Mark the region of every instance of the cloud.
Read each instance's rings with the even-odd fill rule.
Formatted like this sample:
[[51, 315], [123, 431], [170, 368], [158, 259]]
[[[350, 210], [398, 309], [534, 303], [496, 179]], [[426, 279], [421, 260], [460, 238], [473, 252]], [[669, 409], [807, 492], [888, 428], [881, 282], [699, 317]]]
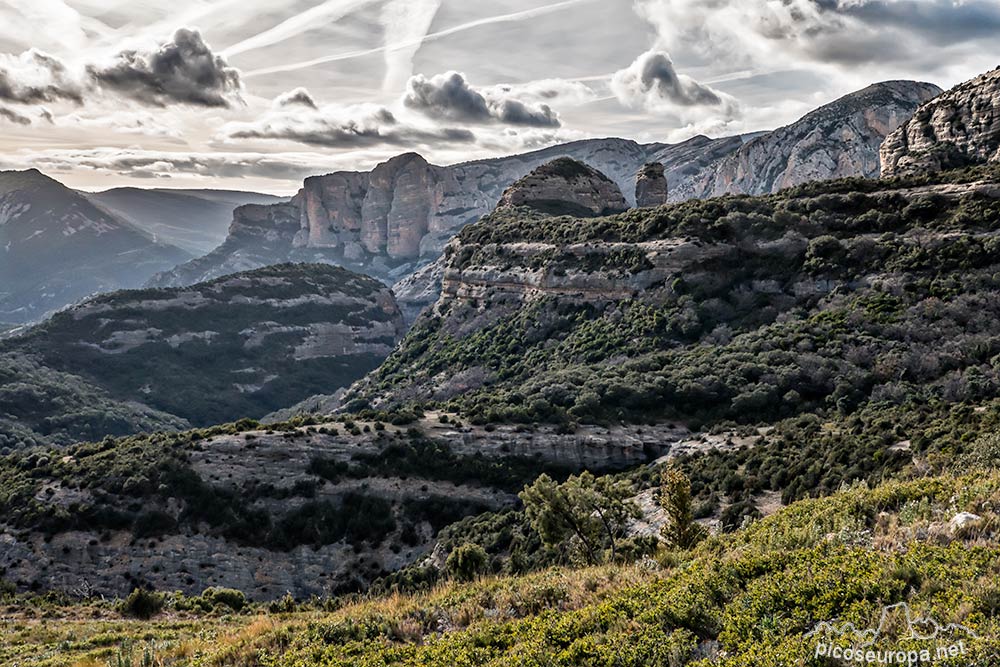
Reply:
[[280, 43], [325, 24], [330, 24], [367, 5], [372, 3], [376, 0], [326, 0], [288, 19], [273, 27], [231, 46], [223, 51], [223, 56], [228, 57]]
[[510, 92], [496, 89], [481, 92], [471, 87], [461, 73], [452, 71], [427, 78], [420, 74], [410, 78], [403, 100], [405, 106], [433, 118], [437, 117], [472, 123], [499, 123], [537, 127], [557, 127], [561, 125], [557, 114], [546, 104], [530, 104], [510, 96]]
[[417, 39], [377, 47], [330, 55], [303, 61], [288, 63], [246, 72], [244, 76], [251, 77], [310, 68], [329, 63], [360, 58], [384, 52], [417, 47], [427, 42], [441, 39], [456, 34], [494, 24], [518, 22], [533, 19], [553, 13], [561, 12], [582, 4], [593, 3], [597, 0], [564, 0], [551, 4], [520, 11], [478, 19], [427, 34]]
[[525, 83], [509, 84], [499, 84], [483, 91], [484, 96], [503, 97], [514, 97], [526, 103], [545, 103], [557, 101], [561, 104], [575, 106], [591, 102], [597, 99], [598, 95], [592, 88], [581, 82], [562, 79], [544, 79]]
[[0, 100], [21, 104], [34, 104], [67, 100], [76, 103], [82, 103], [86, 84], [71, 72], [64, 62], [55, 57], [35, 49], [31, 49], [17, 56], [6, 54], [0, 54]]
[[946, 70], [954, 61], [940, 51], [983, 51], [983, 44], [992, 44], [1000, 27], [1000, 3], [993, 0], [635, 0], [638, 13], [657, 28], [659, 45], [720, 68], [821, 69], [832, 75], [870, 81], [875, 75], [884, 78], [888, 67], [912, 73]]
[[32, 122], [30, 118], [8, 108], [0, 107], [0, 118], [4, 119], [8, 122], [24, 126], [30, 125]]
[[307, 89], [303, 87], [299, 87], [284, 93], [275, 98], [272, 106], [277, 109], [294, 106], [301, 106], [316, 110], [318, 106], [315, 100]]
[[229, 123], [222, 128], [221, 135], [225, 141], [256, 139], [292, 141], [309, 145], [338, 148], [355, 148], [388, 145], [395, 146], [419, 143], [472, 143], [476, 138], [469, 130], [454, 128], [422, 128], [401, 124], [389, 109], [378, 105], [365, 104], [345, 106], [330, 105], [307, 111], [301, 108], [272, 110], [256, 121]]
[[51, 173], [70, 173], [78, 176], [89, 171], [114, 176], [148, 179], [164, 179], [187, 176], [213, 181], [220, 179], [238, 179], [250, 177], [298, 181], [325, 167], [322, 156], [315, 154], [240, 152], [181, 152], [101, 148], [76, 150], [49, 150], [19, 156], [19, 168], [32, 167]]
[[717, 110], [719, 115], [730, 118], [738, 114], [738, 105], [733, 98], [696, 81], [690, 77], [677, 72], [669, 55], [661, 51], [651, 50], [642, 54], [627, 68], [614, 73], [611, 82], [611, 90], [623, 105], [655, 112], [680, 112], [697, 107]]
[[230, 107], [233, 102], [240, 100], [241, 81], [239, 71], [228, 66], [224, 58], [212, 52], [197, 30], [182, 29], [176, 31], [172, 39], [164, 43], [156, 50], [147, 52], [132, 50], [119, 52], [111, 63], [103, 65], [92, 65], [87, 68], [88, 73], [99, 86], [151, 106], [166, 106], [170, 104], [182, 104], [205, 107]]
[[441, 5], [441, 0], [389, 0], [383, 7], [380, 19], [384, 27], [384, 42], [387, 47], [383, 55], [386, 68], [382, 91], [396, 93], [413, 74], [413, 58], [420, 48]]

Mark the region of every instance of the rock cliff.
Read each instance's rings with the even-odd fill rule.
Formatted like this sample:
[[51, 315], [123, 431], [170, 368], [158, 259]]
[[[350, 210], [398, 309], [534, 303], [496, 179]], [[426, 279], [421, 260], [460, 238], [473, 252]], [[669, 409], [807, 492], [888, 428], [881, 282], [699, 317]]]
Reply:
[[591, 217], [622, 212], [628, 208], [628, 203], [618, 186], [602, 173], [582, 163], [570, 158], [559, 158], [537, 168], [505, 190], [498, 204], [497, 209], [513, 209], [524, 207], [549, 215], [573, 215], [579, 217]]
[[880, 171], [879, 147], [886, 136], [907, 120], [919, 106], [940, 93], [941, 89], [931, 84], [902, 81], [891, 81], [873, 85], [844, 97], [811, 113], [794, 123], [753, 139], [730, 154], [678, 183], [672, 194], [675, 199], [705, 198], [729, 194], [766, 194], [811, 181], [853, 176], [870, 178], [877, 177]]
[[752, 139], [696, 137], [679, 144], [643, 144], [621, 139], [596, 139], [573, 142], [524, 154], [439, 167], [414, 154], [400, 155], [368, 172], [342, 172], [309, 178], [292, 202], [275, 206], [271, 212], [254, 206], [237, 209], [227, 242], [210, 254], [155, 277], [150, 286], [181, 286], [272, 263], [287, 261], [333, 262], [392, 284], [406, 279], [437, 259], [455, 233], [493, 210], [506, 189], [538, 167], [561, 157], [570, 158], [606, 175], [633, 206], [640, 172], [649, 162], [664, 165], [670, 202], [732, 193], [764, 193], [811, 180], [847, 176], [874, 176], [878, 174], [878, 145], [885, 136], [939, 89], [915, 82], [892, 82], [874, 86], [828, 105], [792, 125]]
[[636, 187], [636, 207], [653, 207], [666, 204], [669, 196], [669, 188], [665, 173], [665, 167], [660, 163], [655, 162], [644, 165], [637, 176]]
[[888, 136], [881, 147], [882, 175], [887, 177], [913, 173], [923, 173], [972, 164], [1000, 161], [1000, 67], [954, 88], [921, 106], [912, 117]]
[[[138, 586], [197, 594], [212, 585], [238, 588], [255, 600], [276, 600], [289, 593], [300, 599], [357, 590], [378, 577], [425, 558], [440, 528], [471, 514], [514, 507], [518, 490], [543, 470], [558, 476], [586, 468], [598, 471], [620, 470], [690, 446], [691, 434], [681, 426], [583, 427], [572, 433], [549, 426], [534, 428], [468, 426], [432, 414], [403, 426], [366, 421], [319, 422], [309, 427], [225, 428], [191, 437], [162, 435], [68, 448], [59, 452], [65, 471], [49, 475], [50, 458], [22, 453], [15, 461], [32, 471], [29, 493], [0, 525], [0, 572], [22, 590], [38, 588], [122, 597]], [[29, 509], [41, 516], [67, 516], [72, 520], [44, 524], [29, 517]], [[118, 462], [91, 477], [87, 473], [97, 460]]]

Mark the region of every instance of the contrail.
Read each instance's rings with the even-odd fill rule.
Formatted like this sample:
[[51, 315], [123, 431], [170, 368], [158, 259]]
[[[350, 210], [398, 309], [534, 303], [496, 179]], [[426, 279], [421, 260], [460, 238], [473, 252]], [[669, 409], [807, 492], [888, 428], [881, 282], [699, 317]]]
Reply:
[[248, 51], [272, 45], [283, 41], [307, 31], [316, 28], [319, 22], [330, 22], [335, 21], [363, 6], [371, 3], [376, 0], [328, 0], [286, 20], [278, 25], [229, 47], [222, 51], [222, 55], [227, 58]]
[[402, 88], [413, 72], [413, 60], [429, 30], [441, 4], [441, 0], [391, 0], [383, 8], [381, 19], [385, 29], [384, 45], [403, 43], [416, 43], [404, 48], [388, 49], [384, 52], [386, 69], [383, 85], [384, 92], [393, 92]]
[[255, 70], [243, 73], [243, 77], [249, 77], [298, 70], [333, 62], [352, 59], [392, 50], [406, 48], [475, 28], [497, 23], [518, 21], [560, 11], [577, 5], [597, 0], [566, 0], [554, 4], [523, 11], [480, 19], [429, 34], [421, 39], [362, 50], [327, 56], [311, 60]]

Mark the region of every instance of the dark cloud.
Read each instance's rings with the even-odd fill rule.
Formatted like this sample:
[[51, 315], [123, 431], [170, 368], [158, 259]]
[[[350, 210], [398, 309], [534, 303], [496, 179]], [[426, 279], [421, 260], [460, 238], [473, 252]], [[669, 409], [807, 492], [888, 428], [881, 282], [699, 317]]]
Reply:
[[492, 92], [483, 93], [473, 88], [459, 72], [449, 72], [428, 78], [419, 75], [410, 78], [403, 101], [405, 106], [432, 117], [472, 123], [500, 123], [536, 127], [557, 127], [561, 125], [557, 115], [547, 104], [532, 105], [510, 96], [510, 89], [499, 88]]
[[163, 44], [154, 52], [142, 52], [135, 50], [122, 51], [115, 58], [113, 63], [103, 66], [93, 65], [88, 68], [88, 74], [103, 88], [114, 91], [148, 105], [161, 106], [176, 104], [210, 107], [228, 107], [239, 98], [241, 83], [238, 70], [229, 67], [224, 58], [213, 53], [198, 31], [179, 28], [170, 41]]
[[72, 78], [65, 64], [57, 58], [37, 50], [32, 49], [16, 57], [7, 57], [0, 65], [0, 100], [22, 104], [34, 104], [63, 100], [67, 100], [80, 104], [83, 100], [83, 86]]
[[8, 108], [0, 107], [0, 117], [12, 123], [25, 126], [31, 124], [31, 119]]
[[469, 130], [452, 128], [426, 129], [401, 125], [390, 111], [384, 107], [336, 108], [326, 107], [312, 112], [295, 111], [270, 113], [257, 121], [246, 123], [231, 123], [223, 130], [226, 139], [263, 139], [292, 141], [309, 145], [337, 148], [356, 148], [383, 145], [408, 145], [424, 142], [472, 143], [476, 138]]
[[993, 0], [966, 0], [959, 2], [952, 0], [894, 0], [890, 2], [874, 0], [840, 6], [830, 0], [816, 0], [824, 9], [855, 18], [872, 27], [894, 29], [915, 33], [937, 44], [950, 45], [965, 40], [996, 37], [1000, 32], [1000, 4]]
[[318, 109], [318, 105], [308, 90], [302, 87], [298, 87], [293, 90], [284, 93], [275, 98], [274, 102], [274, 106], [278, 108], [293, 106], [300, 106], [312, 109]]

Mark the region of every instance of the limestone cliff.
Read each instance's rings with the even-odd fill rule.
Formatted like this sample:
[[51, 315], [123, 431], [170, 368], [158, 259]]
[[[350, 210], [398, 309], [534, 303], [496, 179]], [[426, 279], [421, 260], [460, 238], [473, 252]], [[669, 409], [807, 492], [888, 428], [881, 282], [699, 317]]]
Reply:
[[882, 176], [890, 176], [931, 171], [980, 163], [1000, 161], [1000, 67], [960, 85], [921, 106], [912, 117], [887, 137], [881, 147]]
[[854, 176], [872, 178], [878, 176], [880, 169], [879, 147], [884, 138], [908, 119], [919, 106], [942, 91], [935, 85], [905, 81], [891, 81], [873, 85], [846, 96], [807, 115], [797, 122], [751, 140], [731, 154], [678, 184], [672, 195], [679, 199], [704, 198], [729, 194], [766, 194], [811, 181]]
[[652, 207], [667, 204], [669, 193], [669, 188], [665, 173], [665, 168], [661, 163], [653, 162], [643, 166], [637, 177], [635, 198], [637, 207]]
[[[874, 86], [824, 107], [794, 124], [746, 141], [742, 136], [715, 139], [699, 136], [678, 144], [645, 144], [614, 138], [577, 141], [524, 154], [439, 167], [414, 154], [404, 154], [377, 166], [370, 172], [342, 172], [309, 178], [292, 202], [274, 207], [270, 213], [254, 206], [237, 209], [227, 242], [207, 256], [182, 265], [151, 280], [151, 286], [181, 286], [207, 280], [236, 271], [284, 261], [332, 262], [375, 277], [389, 284], [404, 281], [437, 259], [456, 232], [493, 210], [506, 189], [538, 167], [561, 157], [571, 158], [606, 175], [623, 194], [628, 205], [635, 205], [636, 184], [644, 164], [663, 164], [670, 187], [669, 200], [673, 202], [730, 193], [764, 193], [811, 180], [847, 176], [874, 176], [878, 174], [878, 145], [888, 133], [939, 90], [931, 85], [911, 82], [892, 82]], [[662, 194], [656, 185], [656, 202]]]

